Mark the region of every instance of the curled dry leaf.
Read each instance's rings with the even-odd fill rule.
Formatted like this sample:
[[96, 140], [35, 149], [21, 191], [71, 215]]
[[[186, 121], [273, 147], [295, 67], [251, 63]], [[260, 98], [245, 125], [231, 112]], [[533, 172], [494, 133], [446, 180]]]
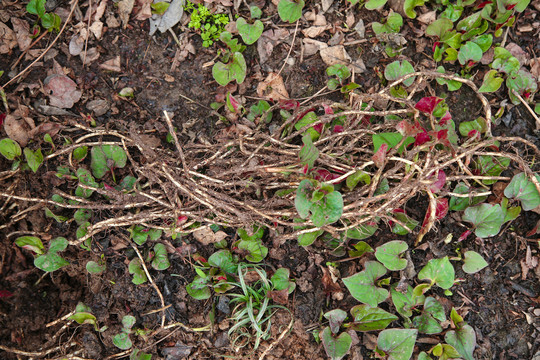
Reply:
[[107, 100], [103, 99], [96, 99], [91, 101], [90, 101], [86, 104], [86, 108], [90, 111], [94, 112], [95, 116], [101, 116], [105, 114], [110, 108], [110, 105]]
[[319, 41], [307, 38], [303, 38], [304, 52], [304, 56], [307, 57], [317, 54], [321, 49], [328, 48], [328, 46], [326, 43]]
[[44, 82], [44, 91], [49, 97], [51, 107], [54, 106], [61, 108], [71, 108], [76, 102], [80, 100], [82, 94], [81, 91], [77, 90], [77, 86], [75, 82], [65, 75], [54, 74], [47, 77]]
[[96, 39], [100, 40], [102, 36], [103, 30], [103, 23], [100, 21], [95, 21], [89, 28], [96, 38]]
[[30, 137], [28, 132], [32, 129], [27, 122], [23, 118], [12, 115], [7, 115], [4, 121], [4, 129], [9, 138], [17, 142], [22, 147], [26, 146]]
[[257, 42], [257, 49], [260, 59], [261, 64], [265, 63], [269, 58], [273, 51], [274, 47], [281, 43], [289, 37], [289, 30], [285, 29], [272, 29], [263, 32], [261, 36]]
[[28, 135], [32, 138], [40, 137], [43, 134], [48, 134], [52, 137], [53, 137], [58, 134], [58, 133], [63, 127], [61, 124], [57, 123], [50, 122], [46, 122], [39, 125], [28, 132]]
[[11, 21], [18, 43], [20, 51], [25, 51], [31, 44], [32, 40], [30, 36], [30, 30], [28, 22], [23, 20], [12, 16]]
[[17, 39], [15, 34], [8, 26], [3, 23], [0, 22], [0, 54], [5, 54], [10, 53], [13, 48], [15, 48], [18, 44]]
[[78, 34], [74, 34], [71, 39], [69, 45], [69, 53], [74, 56], [75, 56], [79, 55], [82, 51], [84, 47], [84, 39], [80, 36]]
[[221, 231], [214, 233], [210, 227], [206, 226], [200, 228], [193, 232], [193, 237], [203, 245], [207, 245], [215, 243], [220, 241], [224, 239], [228, 236], [225, 232]]
[[135, 0], [122, 0], [117, 3], [117, 4], [119, 16], [122, 22], [122, 25], [124, 29], [128, 26], [129, 18], [134, 6]]
[[527, 65], [529, 64], [530, 58], [529, 54], [523, 50], [520, 46], [515, 43], [511, 42], [506, 45], [505, 48], [507, 50], [515, 57], [517, 58], [522, 66]]
[[258, 84], [257, 88], [257, 92], [258, 96], [263, 97], [274, 100], [284, 100], [289, 99], [289, 95], [286, 89], [282, 78], [279, 74], [275, 73], [270, 73], [264, 81]]
[[106, 70], [116, 72], [120, 72], [122, 71], [121, 67], [121, 63], [120, 56], [118, 56], [105, 62], [99, 65], [100, 68]]
[[325, 64], [329, 66], [337, 64], [347, 65], [351, 63], [351, 58], [345, 49], [344, 45], [338, 45], [330, 47], [321, 49], [320, 52], [321, 57]]
[[135, 20], [143, 21], [152, 17], [151, 5], [153, 2], [153, 0], [138, 0], [136, 1], [138, 10], [135, 16]]
[[154, 14], [150, 20], [150, 29], [149, 34], [153, 35], [158, 28], [162, 34], [163, 33], [177, 24], [180, 20], [183, 14], [183, 7], [185, 3], [185, 0], [172, 0], [166, 12], [162, 16], [158, 16]]

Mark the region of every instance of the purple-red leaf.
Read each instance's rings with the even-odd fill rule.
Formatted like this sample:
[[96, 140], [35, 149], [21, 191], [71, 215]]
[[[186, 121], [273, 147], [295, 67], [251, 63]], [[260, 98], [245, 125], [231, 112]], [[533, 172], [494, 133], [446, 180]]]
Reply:
[[416, 109], [423, 112], [430, 114], [432, 114], [435, 108], [443, 99], [438, 97], [425, 97], [419, 100], [415, 106]]
[[388, 149], [388, 144], [384, 143], [383, 143], [378, 150], [373, 156], [372, 159], [376, 166], [380, 168], [384, 166], [386, 158], [386, 154]]

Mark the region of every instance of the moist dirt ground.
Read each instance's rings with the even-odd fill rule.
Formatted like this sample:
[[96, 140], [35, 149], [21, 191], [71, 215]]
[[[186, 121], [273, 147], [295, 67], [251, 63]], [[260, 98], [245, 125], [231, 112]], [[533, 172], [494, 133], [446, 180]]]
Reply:
[[[149, 35], [147, 21], [130, 20], [126, 28], [108, 28], [100, 40], [92, 40], [89, 45], [100, 53], [99, 60], [83, 65], [80, 56], [71, 56], [68, 49], [71, 36], [70, 25], [52, 48], [54, 56], [40, 60], [21, 79], [5, 88], [9, 105], [14, 109], [24, 105], [36, 123], [53, 122], [65, 126], [58, 136], [68, 138], [74, 122], [127, 133], [134, 128], [156, 133], [165, 147], [163, 111], [171, 112], [174, 126], [179, 129], [180, 141], [211, 142], [223, 137], [228, 128], [212, 111], [211, 103], [223, 100], [226, 91], [213, 80], [210, 63], [216, 56], [216, 47], [204, 48], [198, 35], [192, 32], [181, 35], [184, 46], [188, 41], [196, 51], [178, 60], [178, 45], [169, 33]], [[61, 359], [64, 353], [87, 359], [112, 359], [121, 351], [112, 344], [112, 335], [119, 332], [122, 317], [127, 314], [135, 316], [139, 328], [160, 329], [161, 301], [151, 284], [134, 285], [127, 270], [128, 259], [133, 257], [133, 249], [117, 247], [120, 229], [112, 228], [93, 237], [92, 252], [69, 247], [63, 255], [71, 264], [48, 275], [34, 266], [31, 253], [14, 245], [14, 239], [23, 234], [37, 234], [44, 240], [60, 236], [75, 238], [75, 222], [59, 223], [45, 216], [42, 206], [31, 202], [0, 198], [0, 292], [0, 344], [7, 348], [21, 350], [19, 354], [0, 350], [0, 358], [5, 360], [33, 358]], [[305, 249], [294, 241], [284, 241], [267, 236], [263, 240], [270, 250], [264, 264], [268, 269], [287, 268], [298, 286], [286, 304], [290, 312], [278, 311], [272, 326], [272, 337], [253, 353], [248, 348], [237, 353], [231, 350], [227, 332], [229, 328], [227, 308], [217, 307], [219, 295], [201, 302], [189, 296], [185, 288], [196, 275], [190, 257], [178, 252], [169, 255], [171, 266], [165, 271], [149, 270], [168, 307], [164, 311], [167, 324], [183, 324], [160, 330], [149, 338], [142, 336], [133, 337], [135, 347], [153, 355], [153, 359], [255, 359], [295, 320], [290, 330], [266, 355], [266, 359], [326, 359], [325, 350], [312, 334], [321, 328], [323, 312], [336, 308], [348, 309], [355, 301], [349, 294], [337, 301], [324, 287], [322, 265], [338, 261], [342, 278], [361, 270], [358, 263], [336, 256], [319, 241]], [[524, 258], [538, 252], [538, 234], [529, 235], [540, 218], [535, 212], [525, 212], [494, 237], [482, 239], [471, 236], [463, 242], [444, 242], [450, 233], [456, 238], [466, 229], [457, 216], [448, 216], [436, 225], [419, 247], [414, 247], [414, 234], [405, 238], [411, 249], [411, 257], [418, 270], [431, 258], [455, 254], [457, 249], [477, 250], [490, 265], [475, 275], [466, 274], [456, 267], [456, 278], [461, 279], [447, 298], [442, 292], [436, 294], [447, 309], [458, 308], [477, 333], [476, 359], [538, 359], [540, 348], [540, 283], [539, 268], [524, 271]], [[286, 62], [281, 74], [291, 99], [314, 101], [347, 101], [339, 92], [320, 91], [326, 84], [325, 64], [318, 55], [303, 56], [299, 35], [289, 56], [293, 32], [275, 47], [269, 59], [262, 65], [253, 46], [245, 54], [251, 74], [243, 85], [227, 87], [250, 103], [258, 98], [257, 85], [270, 72], [278, 72]], [[54, 66], [63, 67], [83, 92], [82, 98], [64, 115], [49, 114], [37, 105], [46, 97], [41, 89], [43, 80]], [[58, 180], [48, 173], [63, 165], [58, 158], [46, 162], [37, 174], [23, 170], [1, 183], [2, 191], [34, 198], [50, 199]], [[369, 40], [346, 46], [353, 60], [362, 59], [366, 69], [355, 74], [355, 80], [363, 91], [376, 91], [380, 83], [377, 73], [392, 61], [377, 40]], [[521, 105], [513, 107], [493, 130], [495, 135], [522, 137], [538, 145], [540, 141], [532, 115]], [[483, 107], [467, 87], [448, 95], [447, 101], [457, 124], [481, 113]], [[91, 325], [71, 324], [64, 329], [65, 321], [56, 321], [72, 311], [80, 301], [91, 308], [99, 327], [108, 326], [104, 333], [96, 332]], [[433, 65], [428, 46], [422, 54], [415, 51], [416, 38], [409, 26], [405, 25], [408, 47], [402, 55], [418, 66], [428, 68]], [[0, 55], [0, 70], [6, 71], [0, 79], [3, 84], [31, 63], [32, 58], [25, 58], [11, 70], [12, 63], [23, 53], [15, 47], [11, 53]], [[377, 337], [369, 333], [358, 333], [359, 342], [352, 349], [347, 359], [369, 359], [372, 355]], [[534, 57], [540, 50], [537, 32], [518, 35], [511, 28], [508, 38]], [[331, 17], [345, 22], [345, 14], [350, 13], [367, 24], [381, 16], [365, 10], [346, 10], [346, 5], [335, 3]], [[1, 20], [9, 24], [8, 16], [32, 20], [20, 2], [0, 2]], [[404, 206], [417, 220], [422, 221], [428, 205], [427, 197], [417, 195]], [[211, 255], [213, 247], [203, 245], [188, 235], [174, 242], [175, 247], [190, 245], [204, 257]], [[97, 260], [103, 253], [108, 268], [102, 275], [91, 275], [84, 269], [88, 260]], [[373, 248], [395, 238], [395, 234], [382, 227], [368, 241]], [[92, 100], [107, 100], [108, 111], [96, 116], [86, 107]], [[437, 340], [430, 336], [419, 336], [417, 350], [428, 350]], [[118, 56], [120, 71], [105, 70], [100, 64]], [[101, 209], [94, 213], [96, 222], [115, 215], [115, 210]], [[135, 97], [118, 97], [119, 90], [132, 87]], [[35, 48], [43, 50], [52, 40], [53, 34], [46, 36]], [[0, 156], [0, 172], [10, 170], [11, 162]], [[433, 82], [428, 90], [438, 94], [446, 89]], [[507, 95], [502, 91], [493, 94], [493, 103]], [[115, 15], [113, 2], [106, 6], [107, 14]], [[60, 2], [59, 8], [70, 9], [68, 4]], [[59, 347], [49, 355], [41, 352]], [[83, 13], [88, 4], [79, 3]]]

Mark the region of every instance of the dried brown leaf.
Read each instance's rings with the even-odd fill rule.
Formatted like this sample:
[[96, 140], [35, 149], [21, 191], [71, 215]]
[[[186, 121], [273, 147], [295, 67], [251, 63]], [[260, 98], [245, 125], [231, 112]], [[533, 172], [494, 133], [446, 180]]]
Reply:
[[115, 58], [108, 60], [98, 66], [102, 69], [115, 72], [120, 72], [122, 71], [121, 67], [121, 63], [120, 56], [116, 56]]
[[51, 107], [54, 106], [61, 108], [71, 108], [74, 104], [80, 100], [82, 94], [81, 91], [77, 90], [77, 86], [75, 82], [65, 75], [54, 74], [47, 77], [44, 82], [44, 91], [49, 97]]
[[10, 53], [12, 49], [18, 45], [17, 38], [14, 32], [5, 24], [0, 22], [0, 54], [6, 54]]
[[30, 127], [24, 119], [20, 117], [16, 117], [13, 115], [7, 115], [4, 121], [4, 129], [9, 138], [17, 142], [22, 147], [26, 146], [30, 137], [29, 135]]
[[21, 51], [25, 51], [31, 44], [32, 40], [30, 36], [30, 27], [27, 21], [14, 17], [11, 20], [18, 44]]
[[127, 27], [129, 21], [130, 15], [132, 11], [134, 6], [135, 0], [122, 0], [117, 3], [118, 11], [118, 13], [124, 29]]
[[337, 64], [350, 65], [351, 59], [349, 55], [346, 51], [344, 45], [337, 45], [330, 47], [321, 49], [320, 52], [321, 57], [325, 64], [329, 66]]
[[270, 73], [264, 81], [258, 84], [257, 88], [257, 92], [258, 96], [263, 97], [274, 100], [284, 100], [289, 99], [289, 95], [286, 89], [282, 78], [279, 74], [275, 73]]

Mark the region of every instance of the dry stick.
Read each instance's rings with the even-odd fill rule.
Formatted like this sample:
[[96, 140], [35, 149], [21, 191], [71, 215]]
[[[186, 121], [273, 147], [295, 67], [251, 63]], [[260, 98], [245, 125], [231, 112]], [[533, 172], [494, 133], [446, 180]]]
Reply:
[[527, 109], [534, 118], [536, 121], [537, 127], [540, 128], [540, 119], [529, 105], [515, 89], [512, 89], [512, 93], [518, 98]]
[[297, 33], [298, 28], [299, 24], [299, 20], [297, 20], [296, 23], [295, 31], [294, 32], [292, 42], [288, 53], [285, 59], [283, 64], [278, 73], [277, 76], [281, 76], [280, 75], [284, 69], [285, 65], [286, 66], [288, 58], [289, 58], [293, 48], [294, 48], [294, 44]]
[[11, 67], [12, 71], [17, 65], [34, 45], [36, 45], [43, 37], [49, 33], [49, 31], [45, 31], [27, 47], [15, 62]]
[[2, 86], [0, 88], [4, 88], [13, 82], [24, 74], [40, 60], [44, 57], [44, 56], [54, 45], [58, 40], [62, 34], [70, 20], [77, 5], [79, 0], [72, 0], [72, 5], [71, 10], [68, 16], [64, 25], [56, 37], [52, 42], [45, 50], [42, 54], [41, 54], [29, 65], [22, 71], [15, 76]]
[[92, 11], [92, 0], [89, 0], [89, 7], [87, 11], [88, 17], [87, 28], [87, 32], [85, 41], [84, 52], [84, 57], [83, 55], [82, 63], [83, 67], [86, 67], [86, 63], [87, 51], [88, 40], [90, 36], [90, 23], [93, 16]]
[[1, 350], [19, 355], [31, 357], [42, 357], [57, 351], [61, 351], [67, 347], [72, 347], [78, 344], [76, 342], [72, 342], [68, 344], [66, 345], [68, 346], [59, 346], [39, 352], [30, 352], [14, 349], [1, 345], [0, 346], [0, 350]]
[[139, 258], [146, 275], [148, 278], [153, 288], [154, 288], [158, 295], [160, 299], [162, 306], [163, 307], [159, 310], [163, 310], [161, 323], [161, 327], [162, 329], [165, 325], [165, 314], [164, 310], [168, 308], [165, 304], [163, 296], [159, 288], [155, 283], [148, 270], [145, 264], [145, 262], [140, 252], [136, 246], [132, 243], [130, 239], [125, 236], [123, 236], [125, 240], [129, 241], [131, 246], [135, 251], [137, 254]]
[[169, 131], [174, 140], [175, 144], [181, 160], [182, 165], [186, 174], [186, 176], [189, 172], [184, 155], [183, 151], [179, 143], [179, 141], [171, 121], [167, 112], [168, 111], [164, 111], [164, 114], [167, 125], [168, 125]]

